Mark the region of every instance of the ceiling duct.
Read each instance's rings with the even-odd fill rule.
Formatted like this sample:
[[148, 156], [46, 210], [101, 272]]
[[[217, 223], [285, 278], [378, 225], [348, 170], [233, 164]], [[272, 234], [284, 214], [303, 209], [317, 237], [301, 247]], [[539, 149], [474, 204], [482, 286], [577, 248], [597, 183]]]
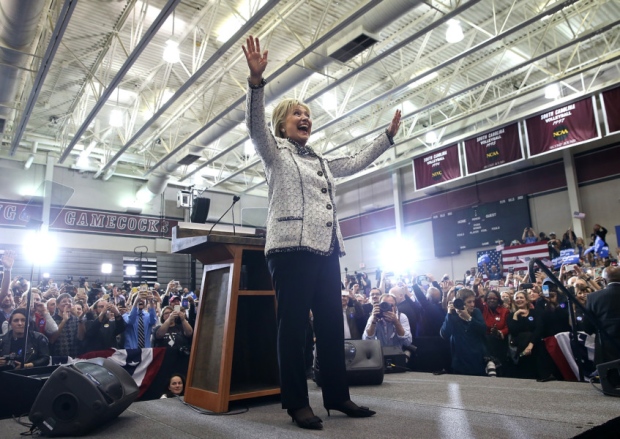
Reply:
[[19, 85], [25, 73], [18, 67], [27, 67], [33, 59], [29, 55], [37, 33], [38, 26], [47, 0], [34, 0], [30, 1], [16, 0], [0, 0], [0, 45], [2, 49], [0, 53], [0, 105], [0, 121], [0, 132], [4, 132], [6, 120], [11, 120], [14, 116], [13, 106], [16, 101]]
[[327, 51], [329, 57], [340, 62], [345, 63], [375, 44], [379, 41], [379, 36], [370, 33], [360, 26], [332, 45], [330, 45]]
[[188, 154], [187, 155], [180, 160], [179, 160], [178, 164], [181, 165], [189, 165], [193, 163], [201, 157], [200, 155]]
[[[319, 72], [334, 60], [326, 56], [329, 44], [325, 44], [314, 52], [307, 55], [303, 61], [292, 66], [265, 87], [265, 103], [269, 104], [311, 76], [314, 72]], [[384, 28], [405, 15], [412, 9], [422, 4], [421, 0], [392, 0], [379, 4], [368, 13], [348, 26], [345, 30], [347, 36], [355, 32], [346, 29], [363, 29], [369, 35], [376, 35]], [[245, 114], [243, 110], [243, 106], [239, 106], [228, 113], [219, 115], [220, 120], [196, 138], [190, 149], [190, 153], [199, 154], [205, 148], [227, 133], [239, 124], [244, 121]], [[173, 156], [162, 166], [167, 174], [174, 172], [180, 165], [178, 157], [182, 157], [183, 151]], [[156, 172], [149, 176], [149, 180], [159, 178]]]

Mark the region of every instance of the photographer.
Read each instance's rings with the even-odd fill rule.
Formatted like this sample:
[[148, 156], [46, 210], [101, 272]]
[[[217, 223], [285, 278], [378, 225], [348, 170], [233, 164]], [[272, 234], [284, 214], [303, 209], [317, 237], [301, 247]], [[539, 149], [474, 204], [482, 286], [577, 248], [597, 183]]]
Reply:
[[156, 305], [153, 295], [148, 293], [146, 290], [142, 290], [138, 294], [133, 304], [131, 311], [123, 315], [126, 324], [125, 337], [125, 349], [151, 348], [151, 343], [150, 336], [153, 327], [157, 322], [157, 318], [155, 310]]
[[359, 289], [359, 285], [355, 283], [353, 290], [342, 290], [341, 299], [342, 297], [342, 303], [344, 326], [344, 335], [345, 339], [361, 339], [361, 334], [358, 327], [358, 321], [364, 318], [364, 312], [361, 303], [356, 298], [356, 293]]
[[18, 308], [12, 312], [9, 318], [9, 323], [10, 329], [8, 333], [0, 337], [0, 370], [28, 368], [43, 366], [49, 364], [49, 347], [48, 340], [44, 335], [32, 330], [28, 331], [27, 338], [28, 341], [25, 353], [26, 331], [26, 309]]
[[459, 374], [484, 376], [486, 363], [485, 358], [487, 354], [485, 337], [487, 328], [480, 310], [475, 307], [475, 294], [471, 289], [463, 288], [458, 291], [458, 298], [448, 303], [448, 311], [439, 334], [445, 339], [449, 340], [452, 357], [452, 366], [453, 372]]
[[51, 351], [53, 356], [69, 356], [75, 358], [79, 352], [79, 341], [83, 340], [85, 332], [84, 322], [79, 320], [75, 314], [76, 310], [73, 306], [73, 298], [67, 293], [62, 293], [57, 300], [57, 312], [53, 317], [58, 326], [58, 331], [50, 335]]
[[90, 314], [94, 319], [87, 318], [86, 324], [85, 347], [86, 352], [101, 350], [112, 348], [122, 348], [122, 346], [118, 341], [119, 336], [123, 334], [126, 328], [126, 324], [119, 310], [114, 303], [101, 299], [95, 303]]
[[413, 291], [417, 300], [421, 306], [421, 311], [420, 322], [417, 328], [417, 337], [434, 337], [439, 335], [440, 329], [445, 318], [446, 313], [442, 305], [442, 293], [436, 282], [427, 288], [426, 295], [422, 288], [417, 284], [413, 285]]
[[163, 308], [160, 320], [161, 325], [154, 329], [154, 347], [161, 347], [172, 348], [181, 354], [189, 355], [193, 330], [186, 318], [185, 310], [178, 305], [168, 306]]
[[374, 306], [372, 315], [369, 319], [363, 335], [363, 339], [378, 339], [383, 347], [388, 346], [397, 346], [402, 348], [411, 345], [412, 339], [409, 322], [405, 314], [399, 313], [396, 307], [396, 298], [388, 293], [381, 296], [380, 303]]
[[521, 241], [525, 244], [529, 244], [534, 243], [538, 241], [538, 239], [535, 232], [532, 227], [526, 227], [524, 230]]

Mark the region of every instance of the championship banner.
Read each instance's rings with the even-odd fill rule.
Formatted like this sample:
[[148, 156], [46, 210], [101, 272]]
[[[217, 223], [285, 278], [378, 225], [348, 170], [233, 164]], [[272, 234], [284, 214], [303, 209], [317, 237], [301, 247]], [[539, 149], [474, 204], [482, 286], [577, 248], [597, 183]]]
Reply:
[[433, 151], [413, 159], [413, 167], [415, 190], [419, 190], [446, 182], [462, 178], [460, 158], [458, 148], [458, 143], [439, 150]]
[[609, 135], [620, 132], [620, 87], [601, 93], [601, 100], [606, 130], [606, 134]]
[[466, 168], [466, 175], [472, 175], [493, 168], [499, 167], [522, 160], [524, 157], [520, 136], [518, 122], [504, 127], [494, 130], [464, 141], [465, 164]]
[[561, 149], [572, 147], [601, 137], [598, 126], [597, 114], [594, 105], [594, 96], [554, 109], [530, 118], [525, 121], [525, 125], [527, 136], [528, 153], [530, 157], [546, 154]]
[[[63, 231], [104, 234], [136, 237], [171, 238], [172, 228], [178, 224], [177, 220], [162, 219], [158, 217], [145, 216], [85, 209], [51, 207], [50, 219], [56, 218], [49, 228], [53, 231]], [[0, 226], [26, 227], [29, 217], [41, 218], [41, 206], [17, 202], [0, 200]]]

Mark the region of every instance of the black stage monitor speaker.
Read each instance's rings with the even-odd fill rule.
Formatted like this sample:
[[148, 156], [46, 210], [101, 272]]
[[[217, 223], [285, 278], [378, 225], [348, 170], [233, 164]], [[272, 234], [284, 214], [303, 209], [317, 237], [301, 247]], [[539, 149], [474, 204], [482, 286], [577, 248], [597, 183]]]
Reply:
[[120, 366], [108, 359], [96, 358], [90, 360], [77, 362], [71, 365], [59, 367], [49, 378], [41, 390], [31, 409], [29, 417], [34, 426], [40, 429], [42, 434], [48, 436], [80, 436], [120, 415], [138, 396], [139, 389], [132, 377]]
[[604, 395], [615, 396], [620, 396], [620, 360], [616, 360], [609, 362], [596, 365], [599, 376]]
[[406, 355], [402, 349], [402, 348], [395, 346], [388, 346], [382, 348], [383, 354], [383, 359], [386, 373], [405, 372], [408, 370], [407, 366], [407, 362]]
[[205, 223], [207, 219], [210, 205], [210, 198], [195, 198], [193, 204], [192, 212], [191, 217], [191, 223]]
[[[349, 385], [378, 385], [382, 384], [384, 376], [384, 364], [382, 348], [379, 340], [345, 340], [344, 346], [347, 377], [347, 381]], [[314, 371], [314, 380], [318, 386], [322, 385], [321, 381], [321, 376], [318, 359], [315, 351]]]

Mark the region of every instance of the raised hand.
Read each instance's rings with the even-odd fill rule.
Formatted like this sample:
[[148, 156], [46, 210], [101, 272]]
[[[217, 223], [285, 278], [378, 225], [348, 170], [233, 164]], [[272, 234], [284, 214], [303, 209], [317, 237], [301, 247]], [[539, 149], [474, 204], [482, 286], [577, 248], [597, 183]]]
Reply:
[[2, 256], [2, 261], [3, 267], [7, 270], [11, 270], [13, 266], [15, 257], [14, 252], [10, 250], [6, 250]]
[[259, 39], [255, 38], [250, 35], [246, 41], [247, 47], [242, 45], [242, 48], [244, 52], [250, 72], [250, 79], [251, 83], [257, 85], [261, 82], [263, 73], [265, 71], [268, 61], [268, 52], [266, 49], [262, 54], [261, 52]]
[[394, 137], [397, 133], [400, 126], [401, 112], [400, 110], [396, 110], [395, 114], [387, 130], [388, 134], [390, 137]]

